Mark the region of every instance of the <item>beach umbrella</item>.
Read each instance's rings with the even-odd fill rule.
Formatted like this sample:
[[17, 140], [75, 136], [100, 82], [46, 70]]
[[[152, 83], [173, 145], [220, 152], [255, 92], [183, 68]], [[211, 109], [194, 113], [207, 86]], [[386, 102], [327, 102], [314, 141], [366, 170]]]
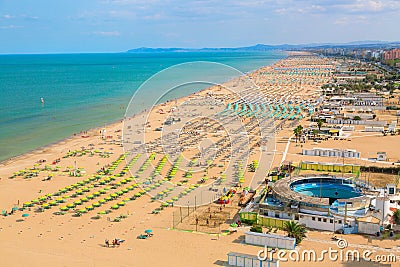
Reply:
[[147, 229], [143, 232], [148, 233], [152, 233], [152, 230], [151, 229]]
[[100, 215], [103, 215], [107, 213], [105, 211], [101, 211], [97, 213]]
[[64, 206], [59, 209], [62, 211], [67, 211], [69, 208], [66, 206]]
[[28, 207], [32, 206], [32, 202], [24, 202], [23, 205], [23, 207]]
[[115, 205], [111, 206], [111, 209], [118, 209], [120, 207], [118, 205]]
[[21, 217], [28, 217], [30, 215], [26, 213], [25, 213], [21, 215], [23, 216]]
[[118, 202], [117, 205], [120, 206], [124, 206], [125, 204], [125, 202], [121, 201], [122, 202]]

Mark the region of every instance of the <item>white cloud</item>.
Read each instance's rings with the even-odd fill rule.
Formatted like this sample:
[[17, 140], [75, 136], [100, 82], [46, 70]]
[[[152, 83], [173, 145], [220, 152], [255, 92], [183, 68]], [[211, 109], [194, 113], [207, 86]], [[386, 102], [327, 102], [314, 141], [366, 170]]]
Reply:
[[338, 18], [334, 21], [334, 24], [339, 25], [346, 25], [353, 24], [351, 25], [360, 24], [368, 24], [369, 22], [368, 18], [366, 16], [360, 15], [358, 16], [346, 16]]
[[11, 19], [15, 17], [16, 16], [13, 16], [9, 14], [5, 14], [4, 16], [3, 14], [3, 18], [7, 19]]
[[118, 31], [95, 31], [97, 32], [93, 32], [93, 34], [101, 36], [110, 37], [120, 36], [120, 32]]
[[11, 24], [9, 25], [0, 26], [0, 29], [10, 29], [23, 28], [23, 26], [19, 26]]

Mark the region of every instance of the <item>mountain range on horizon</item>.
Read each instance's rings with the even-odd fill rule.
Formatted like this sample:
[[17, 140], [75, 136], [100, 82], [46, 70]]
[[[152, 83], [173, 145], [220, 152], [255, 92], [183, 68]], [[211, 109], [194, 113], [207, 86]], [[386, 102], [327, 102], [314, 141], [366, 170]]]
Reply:
[[275, 50], [305, 49], [330, 48], [372, 48], [376, 49], [383, 48], [389, 48], [400, 47], [400, 41], [393, 42], [381, 41], [373, 41], [368, 40], [364, 41], [356, 41], [344, 43], [321, 43], [299, 44], [285, 44], [275, 45], [257, 44], [252, 46], [238, 47], [228, 47], [214, 48], [210, 47], [202, 48], [181, 48], [177, 47], [165, 48], [156, 48], [142, 47], [128, 50], [127, 53], [140, 53], [149, 52], [147, 53], [158, 52], [251, 52]]

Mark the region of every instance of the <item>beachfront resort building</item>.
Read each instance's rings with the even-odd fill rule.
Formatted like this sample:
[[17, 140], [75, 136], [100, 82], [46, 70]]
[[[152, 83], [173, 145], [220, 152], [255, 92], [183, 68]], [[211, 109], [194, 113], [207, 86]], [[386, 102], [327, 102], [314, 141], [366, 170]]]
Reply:
[[308, 228], [349, 234], [353, 233], [378, 234], [384, 225], [388, 224], [393, 210], [399, 207], [400, 198], [395, 186], [388, 186], [382, 189], [376, 189], [365, 183], [344, 177], [340, 177], [319, 175], [306, 177], [300, 176], [283, 178], [266, 188], [259, 197], [240, 212], [241, 220], [251, 222], [256, 222], [262, 225], [281, 228], [286, 221], [293, 220], [304, 225]]

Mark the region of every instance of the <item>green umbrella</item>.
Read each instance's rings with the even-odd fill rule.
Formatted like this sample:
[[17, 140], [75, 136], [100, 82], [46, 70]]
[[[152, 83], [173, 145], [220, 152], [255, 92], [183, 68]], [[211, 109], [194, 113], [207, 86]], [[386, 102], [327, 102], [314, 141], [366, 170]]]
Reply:
[[21, 215], [23, 216], [21, 217], [28, 217], [30, 215], [26, 213], [25, 213]]

